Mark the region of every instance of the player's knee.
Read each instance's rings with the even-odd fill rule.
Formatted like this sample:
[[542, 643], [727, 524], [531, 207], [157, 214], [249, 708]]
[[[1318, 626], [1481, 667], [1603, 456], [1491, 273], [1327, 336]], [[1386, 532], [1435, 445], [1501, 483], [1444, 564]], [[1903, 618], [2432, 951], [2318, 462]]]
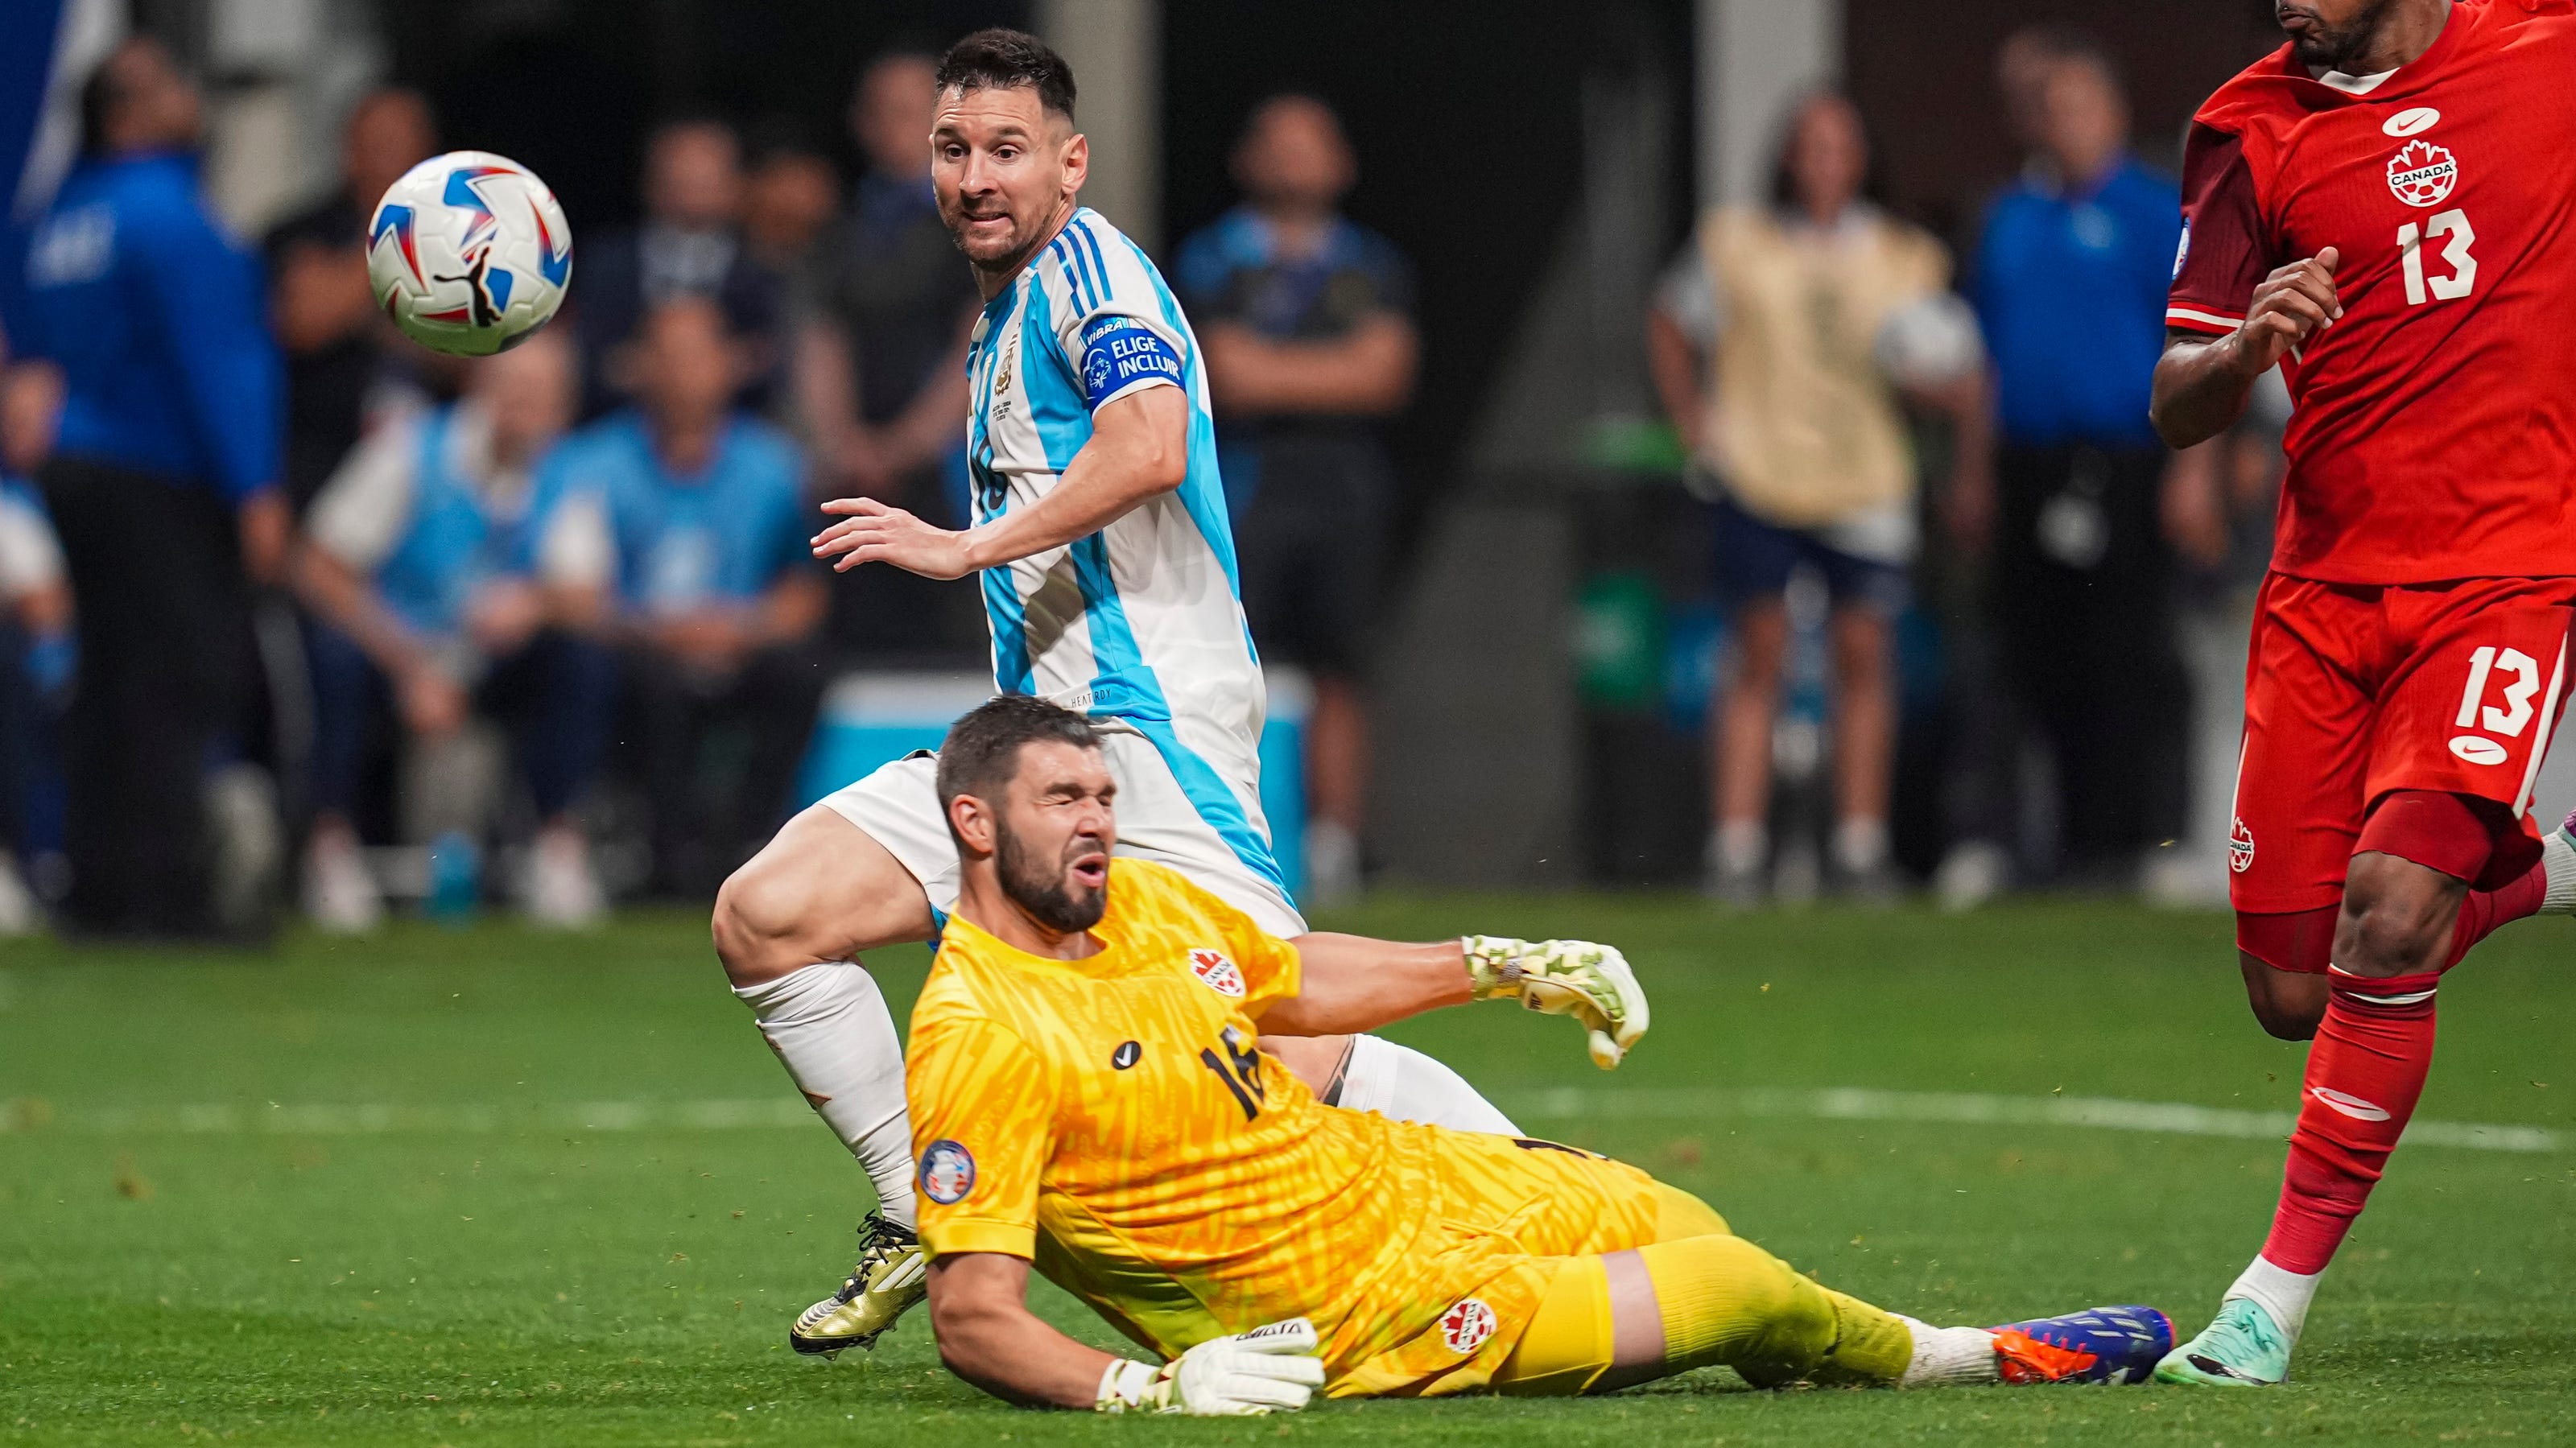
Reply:
[[764, 854], [739, 867], [720, 887], [711, 921], [716, 951], [733, 985], [755, 985], [778, 977], [809, 961], [795, 958], [793, 945], [813, 903], [799, 875]]
[[2335, 965], [2350, 974], [2385, 977], [2438, 969], [2443, 962], [2456, 927], [2463, 888], [2460, 882], [2429, 868], [2388, 855], [2366, 854], [2355, 857], [2348, 877], [2332, 955]]

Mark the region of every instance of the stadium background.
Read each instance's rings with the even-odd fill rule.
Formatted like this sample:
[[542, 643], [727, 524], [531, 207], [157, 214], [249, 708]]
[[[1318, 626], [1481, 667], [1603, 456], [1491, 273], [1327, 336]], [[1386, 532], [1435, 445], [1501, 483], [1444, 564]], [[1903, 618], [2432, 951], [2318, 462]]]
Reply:
[[[2118, 52], [2135, 95], [2141, 153], [2167, 167], [2192, 104], [2273, 39], [2259, 1], [1704, 0], [1699, 4], [1230, 3], [836, 4], [813, 0], [134, 0], [129, 17], [215, 79], [214, 191], [246, 231], [328, 182], [338, 109], [374, 80], [415, 83], [437, 99], [448, 142], [512, 153], [553, 181], [583, 231], [631, 219], [644, 131], [680, 106], [793, 116], [836, 145], [850, 74], [878, 46], [993, 21], [1034, 24], [1074, 55], [1105, 162], [1094, 201], [1163, 247], [1228, 204], [1224, 159], [1250, 100], [1284, 85], [1317, 90], [1345, 110], [1364, 176], [1349, 208], [1417, 259], [1429, 370], [1394, 438], [1409, 495], [1386, 644], [1374, 841], [1397, 885], [1333, 925], [1415, 937], [1480, 928], [1622, 941], [1657, 994], [1658, 1034], [1619, 1078], [1597, 1078], [1550, 1023], [1462, 1012], [1403, 1031], [1553, 1134], [1651, 1164], [1834, 1284], [1965, 1321], [2135, 1295], [2190, 1315], [2241, 1260], [2276, 1179], [2300, 1051], [2260, 1038], [2240, 1007], [2223, 916], [2091, 898], [2029, 900], [1961, 920], [1917, 910], [1722, 917], [1670, 891], [1565, 894], [1572, 886], [1677, 883], [1694, 867], [1697, 752], [1660, 683], [1629, 691], [1598, 578], [1642, 572], [1668, 585], [1678, 500], [1636, 347], [1636, 317], [1698, 199], [1751, 194], [1786, 97], [1839, 74], [1872, 122], [1890, 200], [1964, 250], [1983, 200], [2018, 164], [1991, 75], [1996, 44], [2023, 23], [2079, 21]], [[291, 934], [273, 955], [0, 945], [0, 1442], [131, 1442], [217, 1433], [274, 1442], [795, 1442], [831, 1433], [910, 1443], [1160, 1428], [1005, 1416], [941, 1373], [921, 1327], [826, 1373], [783, 1352], [778, 1323], [838, 1270], [864, 1188], [721, 992], [697, 913], [648, 910], [588, 939], [410, 924], [354, 943]], [[2576, 1118], [2567, 953], [2549, 921], [2506, 935], [2447, 991], [2444, 1059], [2421, 1113], [2451, 1135], [2404, 1154], [2314, 1319], [2300, 1384], [2268, 1400], [1758, 1397], [1698, 1379], [1610, 1404], [1402, 1406], [1317, 1414], [1280, 1432], [1357, 1441], [2136, 1441], [2553, 1439], [2576, 1384]], [[0, 155], [31, 114], [40, 1], [0, 18]], [[879, 962], [901, 1009], [926, 962], [910, 951]], [[1048, 1314], [1100, 1340], [1060, 1297]], [[2199, 900], [2219, 878], [2203, 837]]]

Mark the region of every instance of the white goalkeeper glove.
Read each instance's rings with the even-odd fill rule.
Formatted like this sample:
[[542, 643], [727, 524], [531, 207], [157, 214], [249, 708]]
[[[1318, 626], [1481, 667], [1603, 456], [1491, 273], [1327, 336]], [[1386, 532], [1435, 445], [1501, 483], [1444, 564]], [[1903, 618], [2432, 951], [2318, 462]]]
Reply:
[[1106, 1414], [1133, 1411], [1209, 1416], [1248, 1416], [1301, 1409], [1325, 1380], [1316, 1330], [1301, 1316], [1201, 1343], [1161, 1366], [1129, 1360], [1113, 1361], [1104, 1374], [1094, 1406]]
[[1627, 1051], [1649, 1030], [1649, 1003], [1622, 954], [1614, 947], [1581, 941], [1528, 941], [1471, 935], [1462, 941], [1476, 999], [1517, 998], [1530, 1010], [1575, 1018], [1587, 1028], [1590, 1056], [1602, 1070], [1616, 1069]]

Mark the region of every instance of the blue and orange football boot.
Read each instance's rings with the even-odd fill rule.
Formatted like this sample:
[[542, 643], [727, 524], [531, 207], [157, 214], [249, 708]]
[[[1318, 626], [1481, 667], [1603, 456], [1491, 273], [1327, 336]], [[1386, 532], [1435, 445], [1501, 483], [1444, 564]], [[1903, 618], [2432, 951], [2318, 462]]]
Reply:
[[2115, 1385], [2143, 1383], [2174, 1344], [2174, 1330], [2167, 1315], [2148, 1306], [2110, 1306], [1992, 1328], [2001, 1379], [2008, 1384], [2059, 1383]]

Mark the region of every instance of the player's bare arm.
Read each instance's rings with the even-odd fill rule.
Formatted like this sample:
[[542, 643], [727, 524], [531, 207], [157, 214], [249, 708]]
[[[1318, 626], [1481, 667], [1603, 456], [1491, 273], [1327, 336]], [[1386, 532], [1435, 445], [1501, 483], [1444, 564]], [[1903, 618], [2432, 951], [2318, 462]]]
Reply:
[[1092, 417], [1093, 432], [1055, 487], [1036, 503], [969, 530], [943, 530], [902, 509], [866, 497], [825, 503], [822, 510], [844, 518], [813, 539], [813, 555], [843, 572], [867, 562], [885, 562], [928, 577], [951, 579], [1060, 547], [1101, 530], [1152, 498], [1176, 491], [1187, 478], [1189, 399], [1178, 386], [1151, 386], [1104, 405]]
[[1029, 1262], [1000, 1252], [944, 1254], [928, 1269], [929, 1300], [942, 1361], [958, 1376], [999, 1398], [1022, 1405], [1123, 1412], [1185, 1413], [1195, 1416], [1251, 1416], [1303, 1407], [1325, 1378], [1313, 1327], [1302, 1318], [1204, 1342], [1159, 1367], [1088, 1348], [1048, 1325], [1025, 1306]]
[[2327, 247], [2319, 255], [2276, 268], [2256, 290], [2246, 318], [2234, 333], [2216, 340], [2177, 329], [2155, 373], [2151, 416], [2165, 443], [2176, 450], [2188, 449], [2228, 431], [2241, 419], [2255, 381], [2344, 315], [2333, 278], [2341, 259], [2336, 247]]
[[1588, 1028], [1595, 1063], [1612, 1070], [1649, 1027], [1649, 1007], [1620, 951], [1582, 940], [1531, 942], [1483, 936], [1429, 944], [1408, 944], [1316, 931], [1291, 942], [1300, 955], [1301, 990], [1297, 996], [1272, 1002], [1257, 1018], [1266, 1035], [1325, 1036], [1364, 1032], [1434, 1009], [1485, 999], [1517, 999], [1531, 1010], [1574, 1017]]
[[929, 1306], [941, 1360], [952, 1372], [983, 1391], [1018, 1405], [1081, 1409], [1095, 1407], [1105, 1377], [1120, 1359], [1071, 1339], [1035, 1315], [1025, 1303], [1031, 1263], [1002, 1253], [976, 1252], [941, 1256], [928, 1268]]
[[1316, 932], [1294, 940], [1302, 964], [1300, 995], [1274, 1002], [1256, 1019], [1265, 1031], [1294, 1036], [1336, 1035], [1364, 1032], [1432, 1010], [1473, 1001], [1473, 981], [1460, 940], [1429, 944], [1403, 944], [1350, 935]]

